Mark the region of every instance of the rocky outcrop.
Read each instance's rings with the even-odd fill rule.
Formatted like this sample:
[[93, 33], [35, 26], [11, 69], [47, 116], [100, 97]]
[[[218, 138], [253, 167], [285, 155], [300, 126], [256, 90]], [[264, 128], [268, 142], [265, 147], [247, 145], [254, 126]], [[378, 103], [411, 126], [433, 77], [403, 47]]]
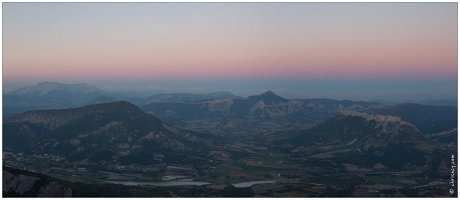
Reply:
[[203, 102], [203, 104], [201, 107], [201, 108], [205, 108], [205, 107], [211, 112], [224, 112], [228, 110], [232, 105], [234, 103], [232, 99], [217, 99], [219, 100], [214, 100]]
[[346, 116], [356, 116], [361, 117], [369, 121], [371, 120], [379, 122], [387, 122], [400, 123], [410, 125], [414, 126], [408, 122], [401, 119], [401, 117], [394, 116], [388, 115], [373, 115], [357, 111], [353, 110], [342, 110], [340, 114]]
[[377, 122], [375, 125], [374, 129], [382, 128], [380, 133], [389, 134], [398, 134], [399, 130], [401, 129], [403, 125], [408, 126], [415, 130], [419, 132], [416, 126], [404, 120], [400, 117], [388, 115], [374, 115], [366, 113], [353, 110], [342, 110], [340, 114], [340, 116], [345, 117], [349, 116], [356, 117], [360, 117], [366, 120], [367, 121], [373, 121]]
[[72, 190], [54, 181], [47, 180], [40, 178], [32, 176], [21, 174], [15, 174], [10, 172], [6, 170], [3, 170], [3, 193], [5, 197], [5, 193], [10, 196], [35, 197], [72, 197]]
[[71, 197], [72, 195], [72, 190], [56, 182], [53, 181], [41, 187], [40, 188], [38, 192], [38, 197]]

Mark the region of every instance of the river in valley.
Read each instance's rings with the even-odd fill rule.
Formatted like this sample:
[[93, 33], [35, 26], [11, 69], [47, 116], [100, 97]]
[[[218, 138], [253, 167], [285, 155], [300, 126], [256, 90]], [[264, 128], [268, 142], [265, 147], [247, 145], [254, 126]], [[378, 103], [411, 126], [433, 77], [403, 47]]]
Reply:
[[[176, 181], [154, 182], [149, 182], [127, 181], [103, 181], [105, 182], [115, 184], [120, 184], [128, 186], [161, 186], [165, 187], [170, 186], [197, 186], [210, 185], [214, 183], [211, 183], [207, 182], [185, 181]], [[296, 182], [300, 179], [286, 179], [282, 180], [276, 180], [254, 181], [244, 182], [232, 184], [234, 187], [241, 188], [250, 187], [254, 185], [261, 184], [273, 184], [277, 182]]]
[[194, 185], [196, 186], [209, 185], [213, 183], [204, 182], [184, 181], [178, 181], [158, 182], [145, 182], [125, 181], [103, 181], [105, 182], [115, 184], [120, 184], [128, 186], [164, 186], [162, 187], [171, 186], [181, 186]]

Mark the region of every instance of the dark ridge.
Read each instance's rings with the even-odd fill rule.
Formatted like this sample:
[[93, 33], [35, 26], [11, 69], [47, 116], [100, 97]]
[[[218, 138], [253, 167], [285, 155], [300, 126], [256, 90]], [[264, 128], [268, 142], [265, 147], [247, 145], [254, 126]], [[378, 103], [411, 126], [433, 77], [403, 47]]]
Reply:
[[70, 121], [87, 114], [95, 113], [116, 114], [136, 114], [143, 113], [140, 108], [131, 103], [124, 101], [118, 101], [116, 102], [86, 105], [82, 107], [65, 109], [36, 110], [29, 111], [13, 116], [9, 118], [4, 122], [22, 121], [23, 118], [27, 118], [32, 115], [35, 116], [37, 115], [46, 118], [51, 118], [63, 120], [64, 117], [66, 119], [63, 121]]

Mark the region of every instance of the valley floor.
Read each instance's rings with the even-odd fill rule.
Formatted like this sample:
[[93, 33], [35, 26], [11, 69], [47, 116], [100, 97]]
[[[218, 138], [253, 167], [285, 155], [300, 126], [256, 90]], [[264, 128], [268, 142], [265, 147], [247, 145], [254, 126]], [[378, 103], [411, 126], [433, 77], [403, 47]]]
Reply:
[[[62, 157], [50, 155], [40, 155], [28, 156], [23, 153], [5, 150], [3, 152], [3, 165], [43, 174], [70, 182], [80, 182], [90, 184], [120, 184], [129, 186], [152, 187], [201, 187], [214, 190], [222, 190], [231, 184], [237, 188], [250, 188], [254, 197], [319, 197], [323, 196], [336, 197], [354, 196], [359, 197], [419, 197], [423, 196], [438, 197], [448, 197], [457, 196], [456, 192], [452, 195], [448, 192], [452, 188], [448, 180], [433, 179], [425, 177], [420, 171], [390, 171], [360, 168], [352, 165], [339, 165], [326, 161], [320, 163], [299, 165], [295, 158], [290, 158], [287, 154], [266, 152], [257, 145], [235, 143], [237, 144], [214, 151], [215, 156], [205, 164], [198, 166], [192, 164], [185, 166], [158, 164], [160, 165], [118, 165], [113, 163], [71, 162], [67, 161]], [[241, 149], [251, 153], [235, 157]]]

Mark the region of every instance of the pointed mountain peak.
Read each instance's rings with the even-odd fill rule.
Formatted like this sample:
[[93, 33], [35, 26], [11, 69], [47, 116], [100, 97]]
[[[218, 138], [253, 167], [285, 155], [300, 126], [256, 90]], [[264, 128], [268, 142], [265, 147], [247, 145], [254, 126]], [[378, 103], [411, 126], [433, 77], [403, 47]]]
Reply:
[[261, 94], [262, 95], [277, 95], [275, 93], [270, 90], [267, 91]]
[[270, 90], [267, 91], [259, 95], [255, 95], [255, 96], [270, 97], [283, 98], [281, 97]]
[[269, 91], [263, 93], [259, 95], [250, 96], [247, 98], [259, 101], [261, 100], [265, 102], [265, 104], [270, 105], [275, 105], [282, 102], [287, 102], [288, 100], [284, 98], [277, 95], [270, 90], [267, 90]]

